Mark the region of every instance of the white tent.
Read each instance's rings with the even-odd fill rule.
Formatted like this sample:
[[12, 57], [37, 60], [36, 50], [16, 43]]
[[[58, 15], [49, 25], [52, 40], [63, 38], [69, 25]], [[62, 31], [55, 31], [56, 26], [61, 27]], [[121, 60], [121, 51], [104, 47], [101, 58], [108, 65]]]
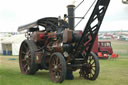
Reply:
[[2, 54], [2, 50], [1, 39], [0, 42], [0, 54]]
[[5, 51], [3, 50], [7, 51], [11, 51], [12, 53], [12, 55], [18, 55], [19, 53], [19, 49], [21, 44], [24, 39], [25, 41], [25, 37], [24, 34], [18, 34], [20, 35], [15, 35], [4, 39], [1, 41], [2, 51]]
[[6, 40], [6, 37], [0, 35], [0, 54], [4, 53], [3, 52], [2, 47], [2, 42], [5, 38]]

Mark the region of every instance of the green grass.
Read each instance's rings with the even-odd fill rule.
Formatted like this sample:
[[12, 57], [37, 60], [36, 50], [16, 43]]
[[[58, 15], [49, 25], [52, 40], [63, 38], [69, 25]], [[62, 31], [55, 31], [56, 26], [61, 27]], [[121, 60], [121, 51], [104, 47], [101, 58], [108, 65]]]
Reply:
[[111, 40], [113, 51], [114, 53], [118, 53], [119, 55], [123, 55], [128, 56], [128, 41], [123, 41], [115, 40]]
[[127, 50], [128, 50], [128, 41], [123, 41], [115, 40], [110, 41], [112, 42], [112, 46], [114, 49]]
[[[96, 81], [92, 81], [86, 80], [82, 78], [79, 77], [79, 72], [74, 72], [75, 79], [73, 80], [65, 80], [62, 84], [58, 84], [54, 83], [50, 80], [49, 73], [48, 71], [39, 71], [34, 75], [25, 75], [21, 74], [20, 70], [19, 69], [18, 59], [17, 56], [1, 56], [0, 54], [0, 85], [128, 85], [128, 42], [126, 41], [111, 41], [114, 52], [119, 52], [119, 58], [116, 60], [100, 60], [100, 72], [99, 76]], [[8, 58], [16, 58], [16, 60], [8, 60]]]
[[128, 50], [128, 41], [120, 41], [112, 40], [111, 43], [112, 41], [112, 45], [113, 49]]
[[[0, 85], [127, 85], [128, 83], [128, 58], [124, 59], [120, 58], [116, 60], [100, 60], [100, 72], [99, 76], [96, 81], [85, 80], [85, 79], [79, 77], [79, 72], [74, 72], [75, 79], [73, 80], [66, 80], [61, 84], [57, 84], [52, 82], [50, 79], [48, 71], [39, 71], [34, 75], [24, 75], [20, 73], [19, 67], [18, 63], [18, 58], [14, 56], [15, 57], [11, 56], [7, 57], [8, 56], [1, 56], [0, 59]], [[17, 60], [13, 60], [11, 61], [7, 59], [10, 57], [16, 58]]]

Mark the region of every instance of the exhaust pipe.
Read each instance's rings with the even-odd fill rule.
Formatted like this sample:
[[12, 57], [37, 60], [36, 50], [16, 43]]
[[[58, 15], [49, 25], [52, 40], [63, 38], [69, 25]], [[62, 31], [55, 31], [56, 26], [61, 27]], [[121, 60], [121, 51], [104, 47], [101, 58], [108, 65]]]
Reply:
[[73, 5], [69, 5], [67, 6], [68, 12], [68, 17], [69, 29], [74, 30], [74, 26], [75, 22], [74, 18], [75, 16], [74, 12], [75, 6]]

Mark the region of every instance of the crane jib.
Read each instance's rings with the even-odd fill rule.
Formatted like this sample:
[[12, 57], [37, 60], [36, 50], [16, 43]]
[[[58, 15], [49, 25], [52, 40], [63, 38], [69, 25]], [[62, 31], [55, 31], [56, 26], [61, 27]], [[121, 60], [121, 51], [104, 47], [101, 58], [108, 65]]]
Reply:
[[92, 48], [97, 35], [98, 35], [98, 32], [100, 27], [102, 23], [102, 21], [103, 19], [109, 4], [110, 0], [98, 0], [90, 17], [87, 24], [86, 25], [81, 37], [79, 42], [76, 44], [75, 49], [75, 53], [74, 51], [75, 56], [74, 56], [75, 58], [78, 54], [83, 52], [84, 51], [86, 52], [86, 56], [87, 58]]

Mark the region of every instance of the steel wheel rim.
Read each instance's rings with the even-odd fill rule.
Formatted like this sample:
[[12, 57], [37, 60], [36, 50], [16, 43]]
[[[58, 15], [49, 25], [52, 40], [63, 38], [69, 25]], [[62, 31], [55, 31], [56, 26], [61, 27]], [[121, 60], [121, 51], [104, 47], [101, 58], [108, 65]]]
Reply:
[[20, 66], [22, 73], [27, 74], [30, 70], [31, 60], [31, 56], [29, 48], [27, 44], [25, 42], [22, 46], [22, 47], [20, 51], [20, 59], [19, 57]]
[[96, 64], [94, 58], [92, 56], [88, 56], [87, 65], [85, 68], [86, 69], [85, 72], [85, 76], [83, 76], [87, 79], [92, 79], [94, 76], [96, 72]]
[[54, 55], [51, 59], [50, 66], [49, 65], [50, 69], [50, 74], [52, 75], [50, 75], [52, 80], [55, 82], [59, 82], [61, 79], [62, 74], [61, 76], [62, 68], [61, 63], [59, 57]]
[[[87, 59], [82, 63], [85, 65], [82, 66], [79, 73], [80, 73], [80, 76], [86, 78], [84, 79], [92, 80], [96, 80], [97, 76], [98, 78], [99, 72], [99, 68], [100, 70], [99, 63], [97, 56], [92, 52], [91, 52]], [[81, 56], [85, 57], [85, 55], [83, 55]]]

